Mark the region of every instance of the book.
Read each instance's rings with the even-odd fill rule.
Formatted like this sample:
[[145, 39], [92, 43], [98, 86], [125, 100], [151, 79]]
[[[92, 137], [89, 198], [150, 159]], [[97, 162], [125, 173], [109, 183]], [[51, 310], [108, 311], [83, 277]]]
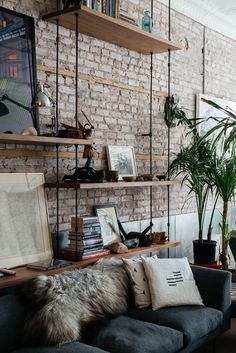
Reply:
[[69, 236], [69, 240], [71, 241], [75, 241], [77, 238], [80, 242], [82, 240], [89, 239], [102, 238], [100, 233], [96, 233], [96, 234], [78, 235], [78, 233], [76, 237], [76, 234], [70, 235]]
[[96, 0], [96, 9], [98, 12], [102, 12], [102, 0]]
[[46, 260], [35, 262], [28, 264], [27, 263], [27, 268], [29, 268], [39, 270], [49, 270], [63, 267], [71, 265], [72, 263], [71, 261], [55, 259], [50, 259], [52, 260]]
[[[85, 216], [83, 217], [77, 217], [77, 224], [83, 225], [87, 224], [96, 223], [100, 223], [99, 217], [93, 216]], [[76, 217], [71, 217], [71, 223], [76, 224]]]
[[[100, 244], [104, 242], [103, 241], [101, 237], [97, 237], [97, 238], [86, 239], [80, 240], [82, 239], [77, 239], [77, 245], [84, 246], [92, 245], [96, 244]], [[72, 244], [76, 244], [76, 239], [72, 239], [74, 240], [70, 240], [70, 245]]]
[[[99, 223], [93, 223], [93, 224], [82, 226], [78, 226], [78, 230], [80, 233], [92, 231], [96, 230], [97, 231], [101, 229], [101, 227]], [[76, 227], [77, 226], [72, 224], [71, 226], [71, 230], [75, 232]]]
[[109, 249], [105, 249], [101, 251], [93, 254], [80, 255], [79, 258], [80, 261], [94, 258], [98, 258], [104, 256], [106, 256], [110, 254], [110, 250]]
[[[103, 244], [100, 244], [100, 245], [89, 247], [81, 247], [77, 246], [77, 252], [80, 253], [92, 253], [103, 250], [104, 247]], [[67, 248], [67, 250], [70, 250], [76, 252], [76, 246], [70, 245]]]

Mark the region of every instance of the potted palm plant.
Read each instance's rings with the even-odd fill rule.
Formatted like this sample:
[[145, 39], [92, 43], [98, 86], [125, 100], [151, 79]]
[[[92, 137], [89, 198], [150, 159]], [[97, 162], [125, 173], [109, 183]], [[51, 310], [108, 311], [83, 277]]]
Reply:
[[[196, 143], [199, 139], [196, 134], [193, 141], [186, 147], [182, 147], [179, 153], [175, 155], [174, 159], [170, 165], [168, 174], [177, 176], [181, 174], [183, 177], [182, 183], [185, 183], [189, 189], [188, 196], [194, 195], [196, 203], [198, 222], [198, 239], [193, 241], [193, 245], [194, 263], [210, 263], [215, 262], [216, 242], [212, 240], [212, 222], [218, 196], [213, 193], [213, 186], [210, 180], [207, 176], [209, 167], [213, 163], [212, 159], [214, 155], [211, 144], [205, 141], [200, 144]], [[209, 224], [206, 239], [204, 239], [204, 230], [205, 218], [208, 201], [210, 195], [215, 195], [214, 203], [213, 205]]]
[[[216, 120], [217, 124], [206, 133], [200, 140], [200, 144], [205, 142], [209, 137], [212, 137], [212, 145], [215, 147], [218, 141], [218, 148], [215, 148], [214, 156], [209, 162], [209, 167], [207, 175], [208, 183], [215, 186], [214, 187], [216, 195], [221, 198], [223, 202], [222, 219], [220, 226], [221, 227], [222, 247], [220, 257], [223, 269], [228, 269], [228, 247], [232, 232], [229, 228], [228, 219], [228, 212], [229, 202], [233, 200], [236, 192], [236, 157], [235, 153], [236, 123], [236, 115], [231, 109], [225, 109], [214, 102], [210, 100], [207, 100], [202, 98], [202, 100], [217, 109], [225, 113], [227, 117], [219, 118], [208, 118]], [[219, 153], [219, 141], [222, 145]], [[227, 130], [229, 134], [226, 134]]]
[[[203, 141], [200, 137], [197, 128], [195, 119], [188, 119], [184, 111], [178, 106], [179, 100], [172, 95], [166, 102], [165, 119], [169, 119], [169, 126], [183, 125], [187, 130], [186, 134], [190, 136], [190, 144], [186, 147], [182, 147], [179, 153], [175, 154], [175, 158], [170, 165], [168, 172], [170, 176], [175, 176], [182, 175], [183, 179], [182, 183], [185, 183], [189, 189], [188, 195], [187, 199], [194, 194], [197, 209], [198, 225], [198, 239], [193, 241], [194, 263], [210, 263], [215, 261], [216, 241], [212, 241], [212, 226], [213, 218], [218, 196], [214, 194], [212, 185], [209, 178], [207, 178], [207, 169], [211, 160], [214, 156], [214, 146], [207, 141]], [[208, 201], [210, 194], [215, 196], [210, 219], [206, 238], [204, 240], [205, 218]]]

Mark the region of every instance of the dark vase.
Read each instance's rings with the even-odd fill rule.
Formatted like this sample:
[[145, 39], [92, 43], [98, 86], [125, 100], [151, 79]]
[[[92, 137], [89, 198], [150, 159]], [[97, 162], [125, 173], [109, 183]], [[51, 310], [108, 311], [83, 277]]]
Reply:
[[193, 247], [194, 263], [204, 264], [208, 264], [213, 263], [217, 260], [215, 260], [216, 246], [217, 242], [215, 241], [208, 242], [207, 240], [203, 240], [203, 242], [199, 242], [199, 240], [193, 240]]

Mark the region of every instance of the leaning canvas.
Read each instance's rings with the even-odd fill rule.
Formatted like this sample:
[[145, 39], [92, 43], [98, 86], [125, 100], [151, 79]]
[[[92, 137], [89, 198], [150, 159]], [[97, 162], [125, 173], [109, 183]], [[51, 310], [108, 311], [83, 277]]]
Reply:
[[0, 267], [7, 267], [9, 268], [26, 264], [31, 262], [48, 259], [52, 258], [52, 254], [46, 201], [44, 187], [44, 175], [41, 173], [1, 173], [0, 176]]

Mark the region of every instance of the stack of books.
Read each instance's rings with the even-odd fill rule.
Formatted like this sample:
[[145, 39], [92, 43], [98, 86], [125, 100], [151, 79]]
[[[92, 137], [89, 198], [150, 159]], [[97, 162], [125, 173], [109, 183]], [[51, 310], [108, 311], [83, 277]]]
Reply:
[[[70, 244], [66, 250], [69, 252], [77, 253], [79, 260], [83, 260], [95, 257], [99, 257], [101, 256], [108, 255], [111, 251], [104, 249], [103, 240], [101, 234], [101, 228], [100, 224], [99, 217], [84, 217], [77, 217], [77, 233], [76, 230], [76, 217], [71, 217], [71, 231], [69, 232], [69, 236]], [[75, 249], [77, 245], [77, 250]]]
[[103, 13], [109, 16], [116, 18], [120, 17], [119, 16], [120, 0], [83, 0], [83, 5]]

